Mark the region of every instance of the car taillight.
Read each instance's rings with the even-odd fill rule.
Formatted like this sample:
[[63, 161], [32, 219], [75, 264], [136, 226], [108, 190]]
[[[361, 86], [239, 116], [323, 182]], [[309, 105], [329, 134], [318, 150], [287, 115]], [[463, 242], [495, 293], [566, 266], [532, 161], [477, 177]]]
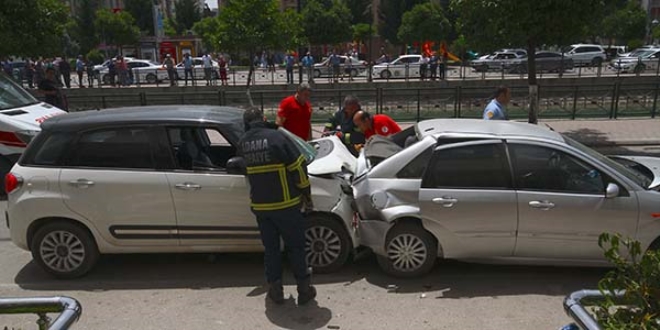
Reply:
[[12, 173], [8, 173], [5, 177], [5, 192], [8, 194], [19, 188], [22, 185], [23, 181], [22, 177], [19, 176]]
[[22, 140], [21, 139], [15, 132], [7, 131], [0, 131], [0, 144], [3, 144], [7, 146], [14, 147], [18, 147], [25, 148], [28, 144]]

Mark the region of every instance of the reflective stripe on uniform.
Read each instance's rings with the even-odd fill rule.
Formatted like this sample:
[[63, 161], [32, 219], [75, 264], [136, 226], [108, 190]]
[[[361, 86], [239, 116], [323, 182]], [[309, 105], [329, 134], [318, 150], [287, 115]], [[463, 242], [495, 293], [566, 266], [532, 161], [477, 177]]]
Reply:
[[257, 166], [247, 167], [247, 174], [252, 174], [263, 173], [279, 171], [279, 170], [284, 168], [284, 164], [273, 164], [271, 165], [267, 165]]
[[300, 203], [300, 196], [299, 196], [292, 199], [281, 202], [273, 203], [252, 203], [251, 206], [254, 210], [259, 211], [270, 211], [283, 209], [295, 206]]
[[286, 201], [290, 200], [290, 194], [288, 184], [288, 182], [285, 169], [281, 167], [278, 171], [279, 176], [282, 187], [283, 196], [283, 200]]
[[292, 171], [296, 169], [298, 167], [300, 167], [305, 160], [304, 156], [301, 155], [292, 164], [286, 166], [287, 170]]
[[344, 143], [348, 145], [349, 143], [350, 145], [350, 141], [351, 133], [345, 133], [344, 136]]

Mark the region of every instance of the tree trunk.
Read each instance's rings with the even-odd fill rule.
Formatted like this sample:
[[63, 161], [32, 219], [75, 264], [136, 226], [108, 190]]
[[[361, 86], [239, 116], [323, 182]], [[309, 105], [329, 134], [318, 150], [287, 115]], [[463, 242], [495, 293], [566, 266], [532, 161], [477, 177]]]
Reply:
[[252, 82], [252, 78], [254, 73], [254, 51], [249, 51], [249, 64], [250, 62], [249, 70], [246, 87], [246, 94], [251, 107], [254, 107], [254, 103], [252, 99], [250, 91], [250, 87]]
[[529, 107], [528, 122], [534, 124], [538, 124], [538, 88], [536, 76], [535, 54], [535, 50], [536, 46], [533, 40], [528, 41], [527, 50], [528, 77], [529, 95]]

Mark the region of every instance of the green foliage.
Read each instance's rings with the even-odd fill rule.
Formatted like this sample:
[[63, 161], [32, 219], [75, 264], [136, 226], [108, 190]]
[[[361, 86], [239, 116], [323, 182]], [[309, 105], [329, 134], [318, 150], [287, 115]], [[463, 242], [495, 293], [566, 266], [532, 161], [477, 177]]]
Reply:
[[600, 35], [606, 38], [619, 40], [621, 42], [628, 42], [634, 39], [643, 39], [646, 33], [647, 23], [647, 12], [640, 6], [639, 1], [629, 0], [623, 8], [616, 10], [605, 17], [602, 21]]
[[46, 56], [57, 55], [62, 52], [62, 36], [68, 21], [68, 9], [61, 0], [3, 0], [0, 9], [0, 54], [10, 54], [18, 56]]
[[175, 3], [175, 17], [172, 23], [178, 35], [184, 35], [186, 31], [191, 30], [195, 23], [199, 22], [202, 18], [202, 13], [197, 0], [177, 0]]
[[86, 54], [85, 58], [89, 61], [90, 61], [95, 64], [102, 64], [105, 58], [101, 51], [97, 49], [92, 49]]
[[644, 45], [644, 41], [640, 39], [633, 39], [627, 42], [629, 43], [627, 45], [628, 49], [633, 50], [641, 47]]
[[416, 5], [428, 2], [430, 0], [382, 0], [379, 9], [379, 16], [381, 19], [381, 23], [379, 26], [379, 31], [380, 35], [393, 44], [401, 43], [398, 37], [399, 28], [402, 22], [402, 14], [409, 11]]
[[598, 304], [595, 310], [598, 321], [604, 329], [634, 329], [647, 330], [660, 328], [660, 251], [649, 251], [643, 253], [639, 242], [628, 239], [624, 239], [619, 235], [610, 235], [605, 233], [599, 237], [599, 246], [605, 250], [605, 256], [616, 268], [609, 272], [599, 283], [600, 292], [613, 294], [619, 290], [626, 290], [622, 301], [610, 296]]
[[653, 27], [652, 34], [653, 39], [655, 40], [660, 39], [660, 25]]
[[115, 13], [106, 9], [99, 9], [96, 13], [95, 28], [100, 38], [108, 44], [113, 44], [119, 46], [133, 44], [137, 43], [140, 35], [140, 32], [137, 26], [135, 26], [135, 21], [132, 15], [126, 11], [122, 11]]
[[163, 34], [167, 36], [172, 37], [179, 35], [178, 27], [175, 20], [173, 19], [168, 18], [164, 18], [163, 21]]
[[445, 16], [441, 7], [437, 2], [429, 2], [427, 3], [415, 5], [410, 11], [404, 13], [400, 27], [397, 36], [399, 40], [409, 44], [415, 41], [423, 42], [426, 41], [441, 41], [447, 37], [451, 29], [451, 25]]
[[305, 5], [302, 11], [302, 20], [304, 28], [304, 33], [311, 44], [319, 45], [322, 44], [336, 44], [347, 41], [351, 38], [353, 32], [351, 26], [352, 15], [349, 9], [343, 1], [337, 0], [330, 1], [308, 0]]
[[289, 9], [282, 13], [282, 35], [287, 37], [283, 38], [281, 46], [285, 49], [289, 50], [293, 50], [306, 44], [307, 40], [304, 34], [304, 28], [302, 24], [302, 15], [293, 10]]
[[353, 40], [364, 42], [368, 40], [370, 36], [374, 35], [376, 32], [376, 27], [366, 23], [358, 23], [360, 24], [353, 25], [352, 28], [353, 33], [352, 36]]
[[98, 36], [96, 34], [94, 23], [95, 19], [96, 3], [94, 0], [80, 0], [78, 4], [73, 22], [67, 29], [72, 39], [77, 40], [80, 50], [80, 52], [85, 53], [96, 47], [99, 42]]
[[[132, 15], [135, 19], [135, 23], [138, 28], [149, 35], [154, 35], [153, 0], [124, 0], [125, 10]], [[88, 1], [90, 0], [83, 0]]]
[[351, 24], [356, 25], [362, 23], [368, 23], [372, 21], [371, 7], [372, 1], [370, 0], [345, 0], [346, 5], [349, 9], [352, 17]]
[[247, 50], [251, 55], [259, 49], [278, 49], [285, 43], [285, 39], [289, 37], [281, 34], [284, 26], [282, 15], [279, 9], [279, 1], [275, 0], [234, 0], [228, 2], [225, 7], [221, 10], [217, 18], [218, 22], [217, 33], [216, 37], [221, 48], [233, 51]]
[[219, 41], [219, 21], [214, 17], [207, 17], [196, 23], [192, 28], [196, 35], [200, 37], [204, 46], [206, 50], [214, 51], [218, 51]]

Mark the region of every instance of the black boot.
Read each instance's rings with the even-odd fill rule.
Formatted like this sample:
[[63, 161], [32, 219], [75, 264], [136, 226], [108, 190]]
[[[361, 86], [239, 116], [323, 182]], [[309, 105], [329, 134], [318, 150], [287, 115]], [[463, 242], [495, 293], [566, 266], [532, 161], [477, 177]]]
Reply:
[[307, 279], [299, 281], [297, 285], [298, 297], [298, 305], [305, 305], [316, 297], [317, 293], [315, 287], [311, 285], [311, 277], [307, 277]]
[[269, 284], [269, 289], [267, 295], [273, 302], [279, 305], [284, 303], [284, 296], [283, 287], [281, 281], [277, 281]]

